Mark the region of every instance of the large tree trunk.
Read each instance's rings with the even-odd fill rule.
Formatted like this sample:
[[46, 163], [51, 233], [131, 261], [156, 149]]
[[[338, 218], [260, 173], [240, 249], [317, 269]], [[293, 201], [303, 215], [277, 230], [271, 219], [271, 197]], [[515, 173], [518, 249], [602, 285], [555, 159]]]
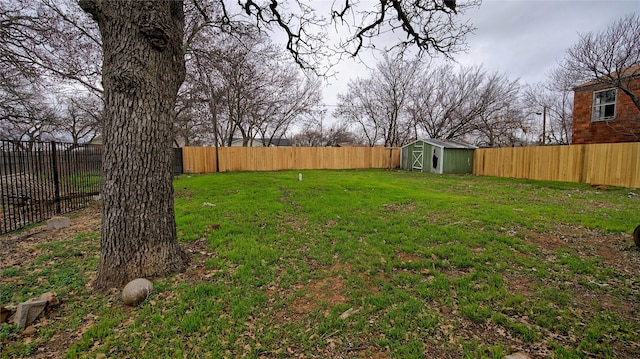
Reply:
[[95, 291], [103, 291], [113, 287], [118, 287], [135, 278], [164, 276], [185, 270], [189, 257], [182, 251], [177, 242], [173, 202], [172, 171], [172, 125], [176, 95], [185, 73], [182, 39], [184, 24], [183, 1], [116, 1], [80, 0], [80, 6], [94, 17], [100, 28], [104, 50], [103, 81], [105, 104], [103, 138], [103, 187], [102, 234], [99, 266], [94, 286]]

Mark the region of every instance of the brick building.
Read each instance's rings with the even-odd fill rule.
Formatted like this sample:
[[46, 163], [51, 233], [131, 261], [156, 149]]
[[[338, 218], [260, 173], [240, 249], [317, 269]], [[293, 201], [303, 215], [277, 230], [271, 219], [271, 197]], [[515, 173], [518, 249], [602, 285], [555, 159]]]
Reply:
[[[640, 141], [640, 111], [634, 104], [631, 98], [621, 90], [609, 84], [603, 84], [595, 81], [591, 81], [574, 88], [574, 106], [572, 132], [572, 144], [579, 144], [625, 142], [635, 142]], [[635, 95], [640, 96], [640, 65], [636, 65], [623, 73], [624, 81]]]

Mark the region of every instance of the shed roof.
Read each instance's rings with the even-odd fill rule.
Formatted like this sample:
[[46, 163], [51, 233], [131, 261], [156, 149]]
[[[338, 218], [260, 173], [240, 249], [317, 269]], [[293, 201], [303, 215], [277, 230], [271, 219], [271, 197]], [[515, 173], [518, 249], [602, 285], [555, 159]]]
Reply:
[[479, 147], [469, 144], [450, 140], [434, 139], [421, 139], [410, 143], [402, 147], [403, 148], [413, 144], [417, 142], [424, 142], [432, 145], [433, 146], [444, 148], [459, 149], [476, 149]]

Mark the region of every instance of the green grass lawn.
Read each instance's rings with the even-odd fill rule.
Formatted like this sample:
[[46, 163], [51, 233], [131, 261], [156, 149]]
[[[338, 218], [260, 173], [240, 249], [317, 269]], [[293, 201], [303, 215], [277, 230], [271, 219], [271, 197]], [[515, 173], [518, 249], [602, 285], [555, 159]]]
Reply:
[[35, 336], [22, 337], [12, 325], [0, 324], [1, 358], [24, 357], [55, 349], [68, 358], [236, 358], [435, 358], [440, 357], [499, 358], [516, 351], [528, 352], [532, 357], [580, 358], [585, 357], [630, 358], [640, 357], [640, 253], [630, 236], [640, 221], [640, 197], [637, 190], [611, 188], [605, 191], [578, 184], [376, 170], [350, 171], [302, 171], [302, 181], [298, 181], [298, 171], [233, 173], [178, 177], [174, 183], [178, 238], [194, 258], [188, 271], [170, 278], [154, 280], [154, 295], [135, 308], [124, 307], [117, 292], [98, 296], [90, 294], [90, 281], [97, 266], [99, 231], [87, 230], [64, 240], [39, 244], [33, 261], [0, 270], [0, 304], [13, 304], [55, 290], [63, 303], [36, 324]]

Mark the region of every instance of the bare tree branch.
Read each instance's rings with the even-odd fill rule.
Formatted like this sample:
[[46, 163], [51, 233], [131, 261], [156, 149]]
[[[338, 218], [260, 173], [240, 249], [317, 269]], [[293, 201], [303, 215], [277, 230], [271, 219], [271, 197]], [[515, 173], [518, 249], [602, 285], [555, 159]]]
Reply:
[[579, 41], [569, 49], [561, 66], [574, 77], [584, 82], [590, 81], [596, 84], [606, 84], [619, 89], [629, 97], [640, 111], [640, 99], [631, 87], [632, 80], [640, 76], [640, 25], [640, 14], [631, 14], [620, 19], [600, 33], [591, 33], [582, 34]]

